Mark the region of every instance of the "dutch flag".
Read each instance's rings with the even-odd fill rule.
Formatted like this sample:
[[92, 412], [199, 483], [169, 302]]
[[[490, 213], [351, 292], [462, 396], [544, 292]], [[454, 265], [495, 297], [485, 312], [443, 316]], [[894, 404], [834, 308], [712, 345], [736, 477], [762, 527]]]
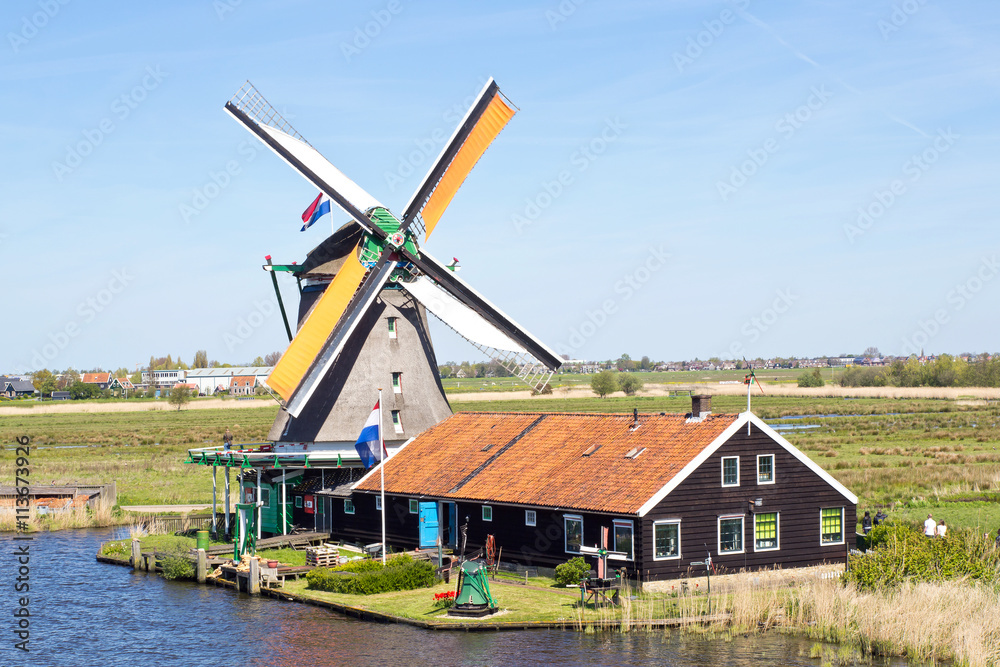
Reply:
[[304, 231], [317, 221], [321, 217], [326, 214], [330, 213], [331, 207], [330, 200], [327, 195], [320, 193], [317, 197], [304, 212], [301, 217], [304, 224], [300, 231]]
[[376, 402], [374, 409], [368, 418], [355, 446], [365, 467], [370, 468], [377, 462], [381, 461], [385, 452], [384, 446], [380, 448], [380, 402]]

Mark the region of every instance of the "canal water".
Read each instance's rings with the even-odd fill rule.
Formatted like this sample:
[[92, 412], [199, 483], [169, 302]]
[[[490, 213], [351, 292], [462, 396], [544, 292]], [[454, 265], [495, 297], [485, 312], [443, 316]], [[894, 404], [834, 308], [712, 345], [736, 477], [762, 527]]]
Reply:
[[[119, 536], [114, 529], [38, 533], [30, 543], [30, 653], [16, 650], [12, 612], [18, 596], [13, 590], [18, 565], [12, 554], [16, 544], [9, 533], [2, 535], [3, 636], [0, 665], [43, 667], [126, 667], [136, 665], [192, 667], [374, 665], [401, 667], [432, 665], [465, 666], [505, 665], [557, 667], [585, 664], [591, 667], [640, 665], [761, 667], [769, 665], [820, 666], [821, 660], [808, 656], [814, 642], [773, 632], [761, 636], [711, 640], [675, 631], [585, 634], [581, 632], [546, 630], [488, 633], [431, 632], [403, 625], [376, 624], [344, 618], [327, 610], [306, 605], [243, 595], [224, 589], [167, 581], [161, 577], [94, 561], [100, 542]], [[897, 661], [882, 663], [875, 664], [905, 665]]]

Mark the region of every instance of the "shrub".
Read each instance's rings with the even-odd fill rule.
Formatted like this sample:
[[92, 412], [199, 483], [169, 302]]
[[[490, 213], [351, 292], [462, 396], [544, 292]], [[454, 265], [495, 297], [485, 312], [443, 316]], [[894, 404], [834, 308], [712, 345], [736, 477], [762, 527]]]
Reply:
[[307, 588], [326, 591], [362, 595], [369, 595], [393, 591], [410, 590], [432, 586], [435, 581], [435, 573], [433, 565], [426, 561], [416, 561], [405, 555], [390, 558], [384, 567], [379, 560], [357, 561], [333, 568], [316, 568], [306, 575]]
[[186, 558], [178, 554], [171, 554], [164, 556], [161, 560], [162, 571], [164, 578], [169, 580], [182, 579], [190, 579], [194, 578], [195, 572], [194, 564]]
[[850, 557], [850, 568], [844, 575], [844, 581], [856, 583], [859, 589], [878, 589], [893, 588], [905, 580], [917, 582], [933, 582], [966, 577], [992, 584], [997, 580], [1000, 555], [992, 546], [992, 540], [985, 538], [973, 529], [951, 529], [946, 538], [928, 538], [917, 529], [904, 525], [888, 523], [876, 526], [868, 536], [871, 545], [868, 552]]
[[433, 595], [433, 608], [449, 608], [455, 605], [457, 594], [455, 591], [447, 591]]
[[618, 384], [614, 373], [609, 370], [604, 370], [594, 375], [591, 379], [590, 385], [594, 393], [603, 398], [617, 390]]
[[590, 567], [583, 557], [574, 557], [565, 563], [558, 565], [555, 570], [555, 575], [556, 583], [562, 586], [578, 584], [589, 573]]
[[821, 376], [820, 370], [817, 368], [810, 372], [805, 372], [799, 375], [797, 381], [799, 387], [822, 387], [825, 383]]
[[130, 546], [124, 541], [110, 541], [103, 544], [102, 545], [99, 552], [102, 555], [111, 557], [116, 556], [130, 556]]
[[628, 396], [633, 396], [638, 391], [642, 390], [644, 385], [643, 381], [636, 375], [632, 373], [619, 373], [617, 378], [618, 388]]

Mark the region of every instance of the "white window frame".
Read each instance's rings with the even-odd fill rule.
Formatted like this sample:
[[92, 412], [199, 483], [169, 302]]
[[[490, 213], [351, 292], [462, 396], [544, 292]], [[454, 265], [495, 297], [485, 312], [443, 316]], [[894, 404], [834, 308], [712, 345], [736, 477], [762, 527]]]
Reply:
[[758, 547], [757, 542], [757, 526], [758, 514], [754, 514], [754, 552], [776, 551], [780, 550], [780, 512], [763, 512], [759, 514], [775, 514], [775, 547]]
[[492, 506], [486, 505], [482, 505], [482, 520], [485, 522], [492, 522]]
[[419, 499], [409, 499], [409, 514], [419, 514]]
[[569, 531], [565, 529], [568, 521], [578, 521], [580, 525], [580, 546], [583, 547], [584, 524], [583, 515], [565, 514], [567, 515], [563, 515], [564, 531], [564, 552], [577, 555], [581, 554], [580, 550], [573, 551], [568, 548], [568, 539]]
[[[844, 507], [832, 507], [820, 508], [819, 514], [820, 528], [820, 546], [833, 546], [845, 544], [845, 535], [846, 531], [845, 522], [845, 514]], [[823, 527], [822, 523], [823, 519], [823, 510], [825, 510], [839, 509], [840, 513], [840, 521], [841, 525], [840, 536], [840, 541], [823, 541]]]
[[400, 410], [391, 410], [391, 417], [394, 427], [395, 433], [399, 434], [403, 434], [403, 428], [401, 423], [401, 419]]
[[402, 393], [401, 387], [402, 379], [402, 372], [392, 372], [392, 386], [394, 393], [398, 394]]
[[295, 508], [302, 509], [304, 504], [303, 497], [301, 496], [295, 496], [294, 505]]
[[[736, 555], [746, 553], [745, 524], [745, 514], [738, 514], [736, 515], [727, 515], [719, 516], [717, 520], [717, 552], [720, 556], [725, 555]], [[737, 518], [740, 522], [741, 527], [740, 550], [723, 551], [721, 543], [721, 523], [725, 520], [736, 520]]]
[[382, 496], [380, 495], [376, 495], [375, 498], [375, 505], [376, 511], [382, 511]]
[[391, 339], [397, 339], [397, 317], [387, 317], [388, 333], [388, 337]]
[[[653, 556], [653, 561], [676, 560], [682, 558], [681, 543], [681, 519], [669, 519], [667, 520], [661, 520], [653, 522], [653, 538], [652, 542]], [[657, 526], [677, 525], [677, 554], [672, 556], [656, 556], [656, 536]]]
[[346, 498], [344, 500], [344, 514], [355, 514], [355, 506], [352, 499]]
[[618, 528], [628, 529], [630, 536], [630, 547], [628, 551], [631, 555], [627, 557], [627, 560], [633, 561], [635, 556], [634, 541], [634, 522], [630, 520], [615, 519], [613, 522], [612, 532], [613, 548], [612, 550], [617, 551], [617, 537], [616, 532]]
[[[766, 485], [775, 483], [776, 475], [776, 463], [775, 456], [772, 452], [772, 454], [757, 455], [757, 469], [756, 476], [758, 485]], [[761, 481], [760, 468], [761, 459], [771, 458], [771, 477], [770, 481]]]
[[[740, 456], [725, 456], [721, 458], [721, 483], [723, 487], [740, 487]], [[725, 465], [727, 460], [736, 460], [736, 484], [727, 484], [725, 480]]]
[[537, 514], [535, 510], [525, 510], [525, 526], [537, 526]]

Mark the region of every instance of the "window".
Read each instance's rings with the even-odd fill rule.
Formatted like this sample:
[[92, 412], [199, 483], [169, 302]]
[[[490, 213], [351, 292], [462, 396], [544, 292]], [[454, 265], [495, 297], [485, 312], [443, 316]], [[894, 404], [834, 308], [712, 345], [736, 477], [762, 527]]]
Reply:
[[671, 559], [680, 558], [680, 521], [659, 521], [654, 523], [653, 529], [654, 535], [654, 560]]
[[261, 490], [261, 500], [263, 501], [263, 505], [267, 507], [271, 507], [270, 498], [271, 495], [270, 490], [271, 489], [263, 488]]
[[739, 457], [722, 457], [722, 486], [739, 486]]
[[416, 499], [409, 499], [409, 514], [417, 514], [419, 511], [419, 501]]
[[758, 484], [771, 484], [775, 482], [774, 473], [774, 454], [762, 455], [757, 456]]
[[485, 522], [492, 522], [492, 507], [484, 505], [482, 508], [482, 520]]
[[761, 513], [755, 515], [755, 551], [776, 550], [779, 548], [778, 537], [778, 513]]
[[401, 393], [401, 372], [392, 372], [392, 385], [394, 393], [399, 394]]
[[536, 526], [537, 516], [535, 510], [525, 510], [525, 526]]
[[576, 515], [564, 515], [564, 522], [565, 544], [565, 552], [577, 554], [580, 553], [580, 548], [582, 544], [583, 528], [583, 520], [582, 516]]
[[403, 428], [401, 424], [400, 410], [391, 410], [391, 416], [395, 432], [398, 434], [403, 434]]
[[732, 553], [743, 553], [744, 516], [719, 517], [719, 541], [718, 552], [721, 554]]
[[843, 526], [843, 508], [825, 508], [821, 510], [821, 544], [842, 544], [844, 541]]
[[397, 338], [396, 323], [397, 318], [393, 317], [387, 318], [388, 330], [388, 335], [391, 340]]
[[375, 504], [377, 512], [382, 510], [382, 499], [381, 495], [376, 495], [375, 498]]
[[344, 514], [355, 514], [355, 507], [352, 499], [344, 499]]
[[295, 499], [295, 505], [293, 505], [297, 508], [302, 508], [303, 506], [303, 500], [302, 496], [296, 496]]
[[633, 560], [633, 522], [628, 520], [614, 520], [613, 524], [614, 538], [613, 550], [626, 553], [629, 560]]

